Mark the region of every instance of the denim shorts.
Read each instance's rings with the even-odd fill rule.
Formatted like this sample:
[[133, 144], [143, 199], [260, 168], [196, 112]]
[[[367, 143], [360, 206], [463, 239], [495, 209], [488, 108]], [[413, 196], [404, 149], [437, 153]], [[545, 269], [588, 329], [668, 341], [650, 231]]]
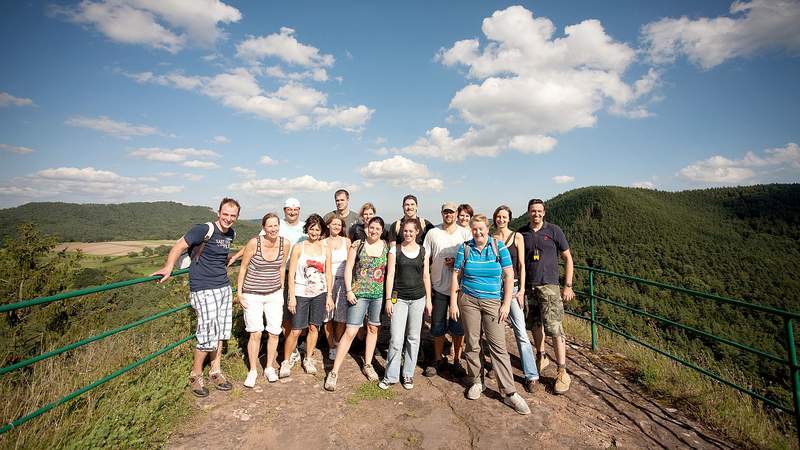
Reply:
[[448, 312], [449, 312], [450, 296], [442, 294], [435, 290], [432, 290], [432, 297], [431, 330], [431, 335], [434, 337], [444, 336], [448, 332], [453, 336], [464, 336], [464, 329], [460, 320], [450, 320]]
[[356, 304], [348, 304], [347, 315], [347, 326], [352, 327], [359, 327], [363, 326], [365, 314], [367, 316], [369, 325], [381, 326], [381, 319], [382, 299], [380, 298], [373, 299], [363, 298], [357, 298]]

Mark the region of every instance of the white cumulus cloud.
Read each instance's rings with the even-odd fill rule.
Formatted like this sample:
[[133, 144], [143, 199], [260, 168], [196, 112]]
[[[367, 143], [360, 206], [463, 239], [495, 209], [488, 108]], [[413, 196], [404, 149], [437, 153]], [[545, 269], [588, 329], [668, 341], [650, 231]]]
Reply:
[[146, 136], [160, 133], [158, 128], [146, 125], [137, 125], [121, 121], [116, 121], [104, 116], [94, 118], [81, 116], [75, 116], [66, 120], [65, 124], [75, 127], [92, 129], [103, 133], [109, 135], [123, 139], [129, 139], [136, 136]]
[[219, 25], [238, 22], [242, 16], [239, 10], [219, 0], [100, 0], [96, 1], [84, 0], [74, 7], [65, 7], [55, 6], [50, 9], [54, 14], [75, 23], [89, 25], [113, 41], [128, 44], [138, 44], [176, 53], [188, 45], [210, 46], [225, 35]]
[[256, 61], [271, 57], [276, 57], [289, 64], [307, 67], [331, 67], [336, 59], [331, 55], [320, 53], [319, 49], [299, 42], [294, 36], [295, 30], [287, 27], [282, 27], [279, 32], [261, 37], [251, 36], [236, 46], [238, 57], [250, 61]]
[[386, 182], [393, 186], [408, 186], [416, 190], [431, 191], [440, 191], [443, 187], [443, 181], [432, 176], [430, 171], [426, 165], [415, 162], [401, 155], [396, 155], [392, 157], [384, 160], [370, 162], [365, 166], [359, 169], [359, 173], [370, 183], [381, 181]]
[[514, 6], [496, 12], [483, 20], [482, 31], [487, 41], [484, 45], [477, 39], [462, 40], [438, 51], [437, 60], [447, 67], [466, 67], [468, 80], [474, 80], [454, 95], [449, 106], [469, 128], [460, 136], [452, 136], [449, 129], [435, 126], [410, 146], [385, 150], [393, 152], [414, 154], [449, 160], [460, 160], [470, 156], [497, 156], [500, 152], [511, 149], [525, 153], [542, 153], [552, 150], [558, 141], [551, 135], [596, 125], [598, 112], [605, 110], [612, 114], [634, 118], [650, 116], [643, 103], [658, 84], [658, 72], [650, 70], [631, 85], [622, 79], [637, 54], [629, 45], [616, 41], [608, 35], [599, 20], [587, 20], [565, 27], [563, 36], [556, 36], [556, 26], [548, 18], [536, 17], [522, 6]]
[[34, 152], [35, 150], [28, 147], [21, 146], [17, 146], [1, 143], [0, 144], [0, 150], [12, 153], [21, 154], [26, 154]]
[[217, 163], [209, 161], [189, 160], [190, 161], [185, 161], [180, 164], [185, 167], [204, 169], [217, 169], [221, 167]]
[[16, 97], [6, 92], [0, 92], [0, 107], [13, 106], [36, 106], [32, 100], [28, 98], [22, 98]]
[[310, 175], [304, 175], [299, 177], [271, 179], [270, 178], [249, 180], [232, 184], [228, 187], [232, 190], [271, 197], [282, 197], [299, 193], [308, 192], [318, 192], [333, 191], [342, 185], [337, 181], [331, 182], [319, 180]]
[[641, 36], [646, 52], [651, 60], [658, 64], [670, 63], [680, 56], [685, 56], [688, 60], [704, 69], [709, 69], [718, 65], [729, 59], [751, 55], [759, 51], [772, 48], [783, 49], [796, 56], [800, 51], [800, 34], [798, 30], [800, 23], [800, 2], [793, 0], [754, 0], [750, 1], [734, 1], [730, 7], [730, 15], [710, 18], [706, 17], [691, 19], [685, 16], [678, 18], [665, 18], [642, 26]]
[[218, 136], [214, 136], [213, 141], [216, 143], [221, 144], [225, 144], [230, 143], [230, 139], [223, 135], [216, 135]]
[[562, 175], [558, 175], [560, 176], [556, 176], [552, 177], [553, 181], [557, 183], [558, 184], [564, 184], [573, 182], [576, 178], [574, 176]]
[[191, 158], [198, 159], [216, 159], [221, 157], [219, 153], [206, 149], [184, 148], [167, 149], [165, 148], [152, 147], [150, 148], [139, 148], [132, 151], [129, 154], [134, 157], [152, 161], [177, 163], [186, 161]]
[[238, 166], [234, 166], [231, 170], [241, 175], [246, 178], [255, 178], [256, 176], [256, 171], [252, 169], [249, 169]]
[[279, 161], [274, 160], [274, 159], [267, 155], [263, 155], [260, 159], [259, 162], [262, 164], [270, 166], [273, 165], [277, 165]]
[[698, 161], [685, 167], [678, 171], [677, 176], [693, 182], [721, 184], [733, 184], [769, 181], [770, 176], [782, 171], [789, 171], [797, 177], [800, 173], [800, 147], [795, 143], [788, 143], [785, 147], [766, 149], [761, 156], [754, 152], [747, 152], [743, 158], [737, 159], [730, 159], [721, 155], [715, 155], [704, 160]]

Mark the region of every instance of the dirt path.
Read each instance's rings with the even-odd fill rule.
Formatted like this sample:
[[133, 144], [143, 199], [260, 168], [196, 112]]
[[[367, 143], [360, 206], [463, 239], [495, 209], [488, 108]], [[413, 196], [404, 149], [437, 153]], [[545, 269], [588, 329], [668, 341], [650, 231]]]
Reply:
[[[291, 377], [269, 385], [262, 376], [254, 389], [242, 388], [240, 380], [232, 393], [213, 391], [208, 398], [197, 401], [198, 411], [187, 426], [173, 435], [167, 447], [177, 449], [227, 449], [258, 448], [262, 449], [367, 448], [495, 449], [506, 448], [733, 448], [730, 444], [672, 409], [666, 408], [649, 399], [636, 387], [629, 386], [622, 375], [581, 343], [571, 342], [568, 351], [573, 383], [570, 391], [561, 397], [551, 394], [555, 365], [546, 368], [538, 391], [528, 395], [518, 383], [518, 391], [529, 403], [533, 414], [520, 416], [500, 402], [495, 380], [487, 380], [488, 388], [481, 399], [473, 402], [465, 398], [464, 387], [447, 377], [424, 378], [417, 368], [414, 390], [406, 391], [396, 384], [393, 399], [356, 400], [354, 393], [365, 381], [355, 360], [347, 359], [339, 377], [338, 390], [332, 394], [323, 390], [323, 375], [310, 376], [296, 366]], [[512, 355], [517, 381], [521, 382], [518, 359]], [[508, 331], [509, 348], [516, 354], [513, 335]], [[326, 371], [332, 365], [326, 358]]]

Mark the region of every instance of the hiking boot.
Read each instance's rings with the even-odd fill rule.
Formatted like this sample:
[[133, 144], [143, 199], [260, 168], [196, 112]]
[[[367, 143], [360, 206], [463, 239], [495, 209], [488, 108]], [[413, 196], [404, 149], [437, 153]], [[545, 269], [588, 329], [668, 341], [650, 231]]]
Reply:
[[467, 392], [467, 398], [471, 400], [476, 400], [480, 398], [482, 393], [485, 389], [484, 385], [480, 382], [476, 382], [471, 386]]
[[233, 386], [221, 372], [214, 373], [209, 373], [209, 381], [215, 386], [217, 390], [223, 391], [227, 391], [232, 390]]
[[285, 360], [281, 363], [279, 373], [279, 377], [281, 378], [285, 378], [290, 376], [291, 374], [291, 370], [294, 364], [292, 364], [291, 359], [289, 360]]
[[546, 353], [540, 353], [542, 354], [537, 354], [537, 363], [538, 371], [541, 375], [542, 372], [550, 363], [549, 359]]
[[514, 393], [513, 395], [507, 396], [502, 401], [507, 405], [511, 407], [518, 413], [522, 415], [530, 414], [530, 409], [528, 405], [524, 399], [518, 394]]
[[402, 381], [402, 385], [404, 389], [409, 390], [413, 389], [414, 386], [412, 377], [403, 377]]
[[308, 375], [309, 374], [313, 375], [317, 373], [317, 369], [314, 362], [311, 358], [305, 358], [303, 361], [302, 366]]
[[336, 390], [337, 380], [337, 373], [332, 371], [328, 374], [328, 375], [324, 385], [324, 389], [328, 391], [334, 391]]
[[565, 394], [569, 390], [571, 382], [571, 377], [566, 371], [566, 367], [559, 367], [554, 386], [554, 390], [556, 394]]
[[558, 373], [556, 376], [556, 383], [553, 387], [553, 390], [558, 394], [566, 394], [569, 389], [569, 385], [572, 383], [572, 379], [567, 372], [567, 367], [558, 367]]
[[255, 386], [258, 373], [256, 370], [250, 370], [247, 375], [246, 379], [243, 383], [245, 387], [251, 388]]
[[264, 371], [264, 376], [267, 378], [268, 382], [272, 383], [278, 381], [279, 377], [275, 369], [276, 368], [269, 366], [271, 367], [267, 367]]
[[197, 397], [203, 398], [208, 396], [209, 392], [204, 383], [203, 375], [194, 375], [190, 374], [189, 379], [189, 383], [192, 393]]
[[387, 390], [388, 389], [396, 383], [391, 383], [387, 381], [384, 378], [378, 385], [379, 388], [383, 390]]
[[362, 371], [365, 376], [367, 377], [369, 381], [376, 381], [380, 380], [378, 375], [374, 369], [371, 364], [364, 364]]
[[535, 392], [538, 385], [538, 379], [527, 379], [524, 384], [525, 390], [529, 393], [533, 393]]

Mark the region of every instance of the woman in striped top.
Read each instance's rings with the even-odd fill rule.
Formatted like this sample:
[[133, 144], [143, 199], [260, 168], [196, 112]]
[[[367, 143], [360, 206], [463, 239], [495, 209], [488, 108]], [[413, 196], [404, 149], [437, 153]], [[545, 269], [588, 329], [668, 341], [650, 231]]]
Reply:
[[[259, 235], [249, 240], [244, 249], [242, 264], [239, 272], [237, 286], [237, 300], [243, 308], [246, 331], [250, 333], [247, 349], [250, 370], [244, 383], [245, 387], [254, 387], [258, 375], [260, 344], [263, 330], [268, 332], [267, 361], [263, 375], [271, 382], [277, 381], [278, 376], [274, 368], [283, 312], [283, 299], [284, 269], [289, 253], [290, 243], [278, 235], [280, 220], [275, 213], [268, 213], [262, 218], [263, 236]], [[266, 327], [263, 321], [266, 317]]]

